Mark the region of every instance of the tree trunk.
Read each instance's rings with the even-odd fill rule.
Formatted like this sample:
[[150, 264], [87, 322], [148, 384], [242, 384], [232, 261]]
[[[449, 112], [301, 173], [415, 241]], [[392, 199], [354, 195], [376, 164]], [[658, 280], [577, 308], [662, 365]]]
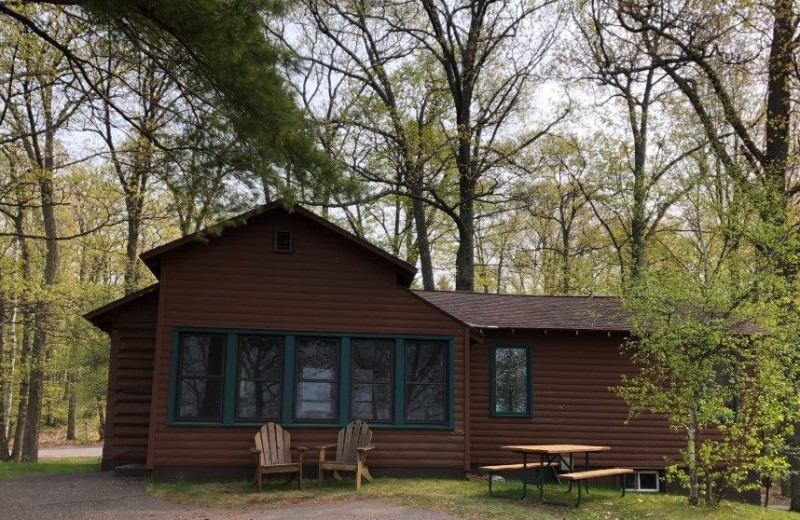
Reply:
[[[21, 374], [19, 388], [17, 420], [11, 459], [18, 462], [22, 461], [23, 443], [26, 431], [28, 412], [28, 392], [30, 377], [30, 354], [32, 347], [31, 342], [32, 336], [31, 331], [35, 326], [35, 319], [32, 313], [25, 312], [22, 337], [22, 347], [20, 355], [20, 368]], [[25, 252], [23, 255], [23, 273], [25, 272], [26, 258]]]
[[[459, 242], [456, 258], [456, 290], [472, 292], [474, 287], [474, 185], [469, 174], [460, 173], [459, 188], [459, 219], [457, 223], [458, 228]], [[459, 170], [463, 169], [459, 164]]]
[[690, 421], [687, 430], [687, 460], [689, 467], [689, 494], [688, 503], [692, 506], [697, 506], [699, 502], [698, 482], [698, 478], [696, 454], [696, 410], [692, 409], [690, 417]]
[[128, 215], [126, 245], [126, 257], [125, 280], [124, 288], [126, 295], [135, 292], [138, 288], [139, 275], [138, 264], [138, 256], [141, 216], [141, 212], [138, 208], [138, 204], [134, 201], [125, 202], [128, 207]]
[[571, 231], [569, 227], [565, 223], [565, 218], [562, 211], [561, 220], [561, 232], [562, 244], [561, 259], [562, 281], [562, 295], [569, 295], [572, 287], [570, 253]]
[[[14, 401], [14, 378], [16, 371], [16, 366], [18, 346], [17, 337], [17, 322], [19, 313], [18, 308], [18, 298], [16, 294], [12, 296], [11, 309], [9, 319], [7, 349], [9, 354], [7, 361], [5, 387], [2, 391], [3, 397], [3, 401], [0, 405], [3, 410], [3, 419], [1, 427], [5, 433], [7, 439], [10, 435], [11, 417]], [[16, 247], [13, 256], [16, 262]]]
[[99, 439], [102, 441], [105, 437], [105, 413], [103, 401], [100, 397], [96, 397], [96, 402], [98, 417], [99, 418], [98, 431]]
[[[420, 261], [423, 289], [427, 291], [431, 291], [435, 290], [435, 286], [427, 221], [424, 202], [416, 197], [412, 199], [412, 207], [415, 226], [417, 247]], [[415, 191], [414, 195], [422, 196], [421, 191]]]
[[0, 461], [4, 461], [8, 459], [9, 455], [9, 446], [8, 431], [6, 425], [10, 410], [5, 405], [5, 393], [8, 389], [7, 379], [6, 358], [6, 335], [7, 321], [5, 317], [6, 309], [5, 300], [0, 293], [0, 424]]
[[38, 458], [38, 443], [40, 428], [45, 362], [48, 356], [49, 331], [52, 326], [53, 305], [47, 293], [54, 287], [57, 278], [59, 255], [57, 236], [58, 230], [56, 217], [52, 171], [47, 171], [40, 175], [39, 188], [41, 192], [42, 214], [46, 240], [45, 241], [46, 252], [43, 284], [46, 294], [36, 305], [37, 311], [36, 326], [34, 330], [31, 354], [31, 368], [28, 392], [28, 412], [25, 430], [22, 458], [23, 462], [36, 462]]
[[[20, 379], [18, 391], [18, 406], [13, 448], [11, 454], [11, 460], [19, 462], [22, 456], [22, 448], [27, 418], [28, 408], [27, 404], [29, 375], [29, 361], [31, 346], [31, 332], [35, 321], [30, 309], [31, 300], [30, 291], [33, 284], [30, 253], [29, 245], [25, 236], [25, 211], [21, 208], [14, 220], [15, 231], [18, 237], [17, 242], [19, 249], [23, 286], [17, 301], [17, 305], [21, 311], [20, 313], [22, 324], [21, 348], [19, 361]], [[16, 333], [14, 333], [14, 341], [16, 342]], [[6, 398], [10, 397], [10, 393]]]
[[75, 387], [72, 376], [68, 374], [67, 381], [67, 392], [68, 406], [67, 423], [66, 440], [71, 441], [76, 440], [76, 397]]

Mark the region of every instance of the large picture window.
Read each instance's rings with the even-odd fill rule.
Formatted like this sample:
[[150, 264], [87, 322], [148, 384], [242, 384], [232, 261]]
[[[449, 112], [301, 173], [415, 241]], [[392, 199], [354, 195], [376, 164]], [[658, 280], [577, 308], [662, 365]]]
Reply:
[[243, 420], [266, 421], [280, 420], [281, 388], [283, 357], [285, 339], [281, 337], [270, 336], [240, 335], [238, 343], [238, 358], [237, 419]]
[[311, 338], [300, 338], [297, 344], [297, 349], [295, 399], [295, 419], [302, 420], [314, 420], [331, 421], [336, 420], [337, 416], [339, 365], [339, 341], [335, 339]]
[[352, 341], [351, 399], [351, 420], [360, 419], [373, 422], [391, 422], [393, 414], [393, 374], [394, 366], [393, 355], [395, 343], [393, 340], [379, 340], [359, 339]]
[[182, 334], [180, 340], [180, 351], [177, 418], [185, 420], [197, 420], [218, 421], [222, 420], [222, 403], [225, 348], [225, 335], [219, 334]]
[[531, 381], [529, 351], [528, 346], [510, 345], [496, 345], [492, 347], [491, 370], [492, 375], [491, 390], [491, 414], [498, 416], [530, 416], [531, 410]]
[[443, 423], [446, 417], [447, 373], [447, 343], [438, 341], [406, 341], [405, 360], [406, 385], [405, 420], [412, 423]]
[[454, 427], [455, 350], [453, 339], [442, 336], [420, 337], [399, 335], [310, 332], [305, 333], [252, 330], [230, 330], [207, 328], [175, 328], [172, 335], [167, 425], [177, 427], [206, 426], [258, 426], [272, 420], [286, 427], [324, 427], [343, 426], [353, 420], [365, 420], [379, 428], [449, 429]]

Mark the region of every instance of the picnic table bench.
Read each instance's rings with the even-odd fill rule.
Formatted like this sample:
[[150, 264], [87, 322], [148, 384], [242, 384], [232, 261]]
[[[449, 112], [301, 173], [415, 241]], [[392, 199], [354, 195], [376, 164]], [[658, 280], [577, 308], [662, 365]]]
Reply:
[[[550, 462], [531, 462], [512, 464], [493, 465], [483, 466], [480, 467], [481, 470], [489, 474], [489, 489], [490, 495], [496, 497], [501, 495], [496, 495], [493, 491], [492, 483], [494, 474], [501, 472], [510, 471], [523, 470], [523, 480], [527, 480], [527, 469], [535, 469], [540, 471], [548, 467], [556, 467], [559, 463], [552, 461]], [[524, 489], [522, 498], [524, 498]]]
[[[559, 474], [558, 478], [562, 480], [573, 481], [579, 481], [608, 476], [620, 476], [620, 482], [622, 491], [621, 495], [625, 496], [625, 490], [624, 475], [631, 474], [634, 472], [632, 468], [607, 468], [603, 469], [599, 469]], [[579, 507], [582, 497], [582, 487], [579, 483], [578, 488], [578, 498], [575, 507]], [[588, 493], [588, 485], [587, 490]]]

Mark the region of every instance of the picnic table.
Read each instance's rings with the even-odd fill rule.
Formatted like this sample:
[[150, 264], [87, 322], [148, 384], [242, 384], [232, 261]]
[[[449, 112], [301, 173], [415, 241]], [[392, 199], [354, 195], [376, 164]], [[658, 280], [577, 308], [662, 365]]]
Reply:
[[[564, 505], [557, 502], [547, 502], [544, 497], [544, 467], [551, 467], [563, 463], [568, 469], [567, 473], [557, 476], [569, 482], [568, 492], [571, 492], [573, 481], [578, 481], [578, 488], [579, 494], [576, 506], [580, 504], [582, 493], [580, 479], [585, 481], [585, 488], [588, 493], [588, 479], [605, 476], [620, 475], [634, 472], [626, 468], [613, 468], [589, 471], [589, 457], [591, 453], [605, 452], [611, 450], [610, 446], [574, 444], [548, 444], [546, 445], [509, 445], [501, 446], [500, 449], [514, 453], [522, 454], [523, 458], [522, 468], [523, 472], [523, 490], [521, 498], [525, 498], [527, 491], [527, 472], [529, 455], [539, 455], [538, 472], [538, 485], [540, 498], [543, 502]], [[575, 454], [584, 454], [584, 471], [575, 472]], [[624, 482], [622, 487], [624, 495]]]

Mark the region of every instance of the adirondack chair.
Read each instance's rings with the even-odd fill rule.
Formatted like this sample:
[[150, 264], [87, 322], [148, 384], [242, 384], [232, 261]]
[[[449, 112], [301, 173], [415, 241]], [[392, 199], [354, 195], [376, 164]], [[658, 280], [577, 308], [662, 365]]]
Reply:
[[[308, 448], [300, 446], [290, 446], [290, 434], [277, 424], [268, 421], [255, 435], [255, 448], [249, 449], [256, 459], [255, 481], [259, 492], [262, 491], [262, 475], [266, 474], [297, 473], [299, 489], [303, 489], [303, 459]], [[292, 463], [291, 457], [291, 450], [298, 450], [298, 463]]]
[[[356, 489], [360, 489], [362, 476], [371, 483], [373, 479], [365, 463], [368, 451], [373, 450], [375, 446], [371, 444], [372, 432], [366, 422], [360, 420], [349, 424], [338, 433], [338, 443], [319, 446], [319, 469], [318, 478], [320, 485], [324, 480], [324, 471], [328, 470], [333, 472], [333, 477], [337, 480], [342, 480], [339, 471], [350, 471], [355, 472]], [[336, 455], [334, 460], [326, 460], [326, 450], [336, 446]]]

